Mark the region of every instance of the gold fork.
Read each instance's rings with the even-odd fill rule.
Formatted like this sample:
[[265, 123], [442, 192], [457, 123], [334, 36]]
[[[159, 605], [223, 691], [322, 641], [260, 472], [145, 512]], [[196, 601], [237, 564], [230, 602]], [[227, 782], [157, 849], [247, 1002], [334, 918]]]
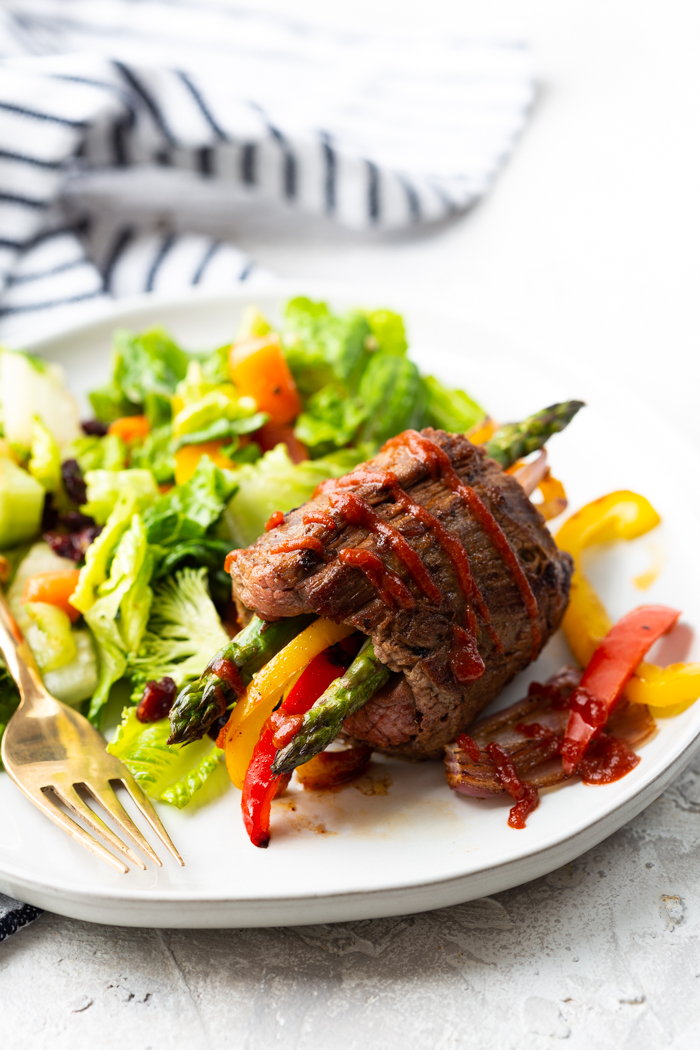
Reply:
[[20, 790], [51, 820], [91, 852], [122, 873], [128, 873], [129, 867], [115, 856], [56, 804], [57, 799], [133, 863], [145, 870], [146, 866], [87, 804], [75, 788], [82, 787], [99, 803], [111, 818], [158, 867], [162, 863], [119, 801], [111, 785], [115, 782], [124, 785], [142, 814], [179, 864], [184, 864], [155, 811], [135, 780], [120, 760], [106, 751], [104, 739], [81, 714], [55, 699], [45, 689], [33, 656], [8, 608], [4, 596], [0, 592], [0, 650], [19, 689], [21, 702], [7, 726], [2, 741], [2, 761], [8, 774]]

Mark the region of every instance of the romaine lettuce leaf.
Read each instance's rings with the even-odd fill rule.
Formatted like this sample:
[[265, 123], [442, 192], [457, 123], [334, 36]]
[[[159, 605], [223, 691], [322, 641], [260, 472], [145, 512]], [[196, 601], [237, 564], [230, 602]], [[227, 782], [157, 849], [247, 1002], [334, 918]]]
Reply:
[[352, 442], [367, 415], [364, 401], [360, 398], [340, 393], [334, 385], [329, 384], [312, 395], [308, 400], [305, 411], [298, 416], [294, 432], [295, 436], [308, 448], [312, 457], [319, 457], [334, 451]]
[[205, 455], [200, 461], [192, 477], [183, 485], [177, 486], [161, 497], [143, 513], [149, 543], [168, 546], [187, 540], [200, 538], [218, 520], [237, 485], [237, 474], [219, 468]]
[[74, 441], [70, 447], [67, 458], [76, 458], [84, 476], [90, 470], [123, 470], [126, 466], [127, 459], [126, 446], [116, 434], [108, 434], [103, 437], [93, 436], [87, 436], [81, 437]]
[[420, 429], [424, 424], [426, 397], [425, 389], [417, 366], [406, 357], [376, 354], [369, 363], [363, 375], [359, 390], [359, 397], [364, 406], [366, 420], [361, 432], [361, 439], [376, 448], [395, 435], [409, 428]]
[[423, 381], [427, 393], [426, 416], [427, 425], [453, 432], [465, 432], [486, 416], [486, 412], [463, 390], [446, 388], [439, 380], [432, 376], [426, 376]]
[[153, 798], [183, 808], [217, 768], [222, 752], [207, 735], [201, 740], [182, 747], [166, 745], [171, 729], [167, 718], [146, 725], [137, 720], [135, 707], [124, 709], [121, 723], [107, 750], [122, 760], [145, 792]]
[[376, 342], [376, 348], [380, 353], [385, 354], [402, 356], [406, 354], [408, 346], [403, 319], [400, 315], [385, 309], [379, 309], [366, 314], [372, 335]]
[[131, 469], [115, 471], [101, 469], [90, 471], [84, 476], [87, 487], [87, 502], [81, 508], [81, 512], [91, 517], [100, 525], [104, 525], [119, 500], [129, 499], [134, 510], [138, 511], [147, 507], [160, 497], [159, 490], [152, 472], [148, 469]]
[[153, 594], [149, 585], [153, 567], [153, 559], [148, 547], [143, 521], [138, 514], [133, 514], [128, 528], [121, 537], [115, 550], [108, 577], [98, 586], [96, 599], [83, 614], [97, 644], [99, 660], [99, 683], [91, 702], [88, 717], [97, 724], [113, 683], [125, 674], [129, 658], [136, 655], [148, 618]]
[[172, 426], [168, 424], [153, 429], [141, 444], [132, 446], [130, 462], [131, 467], [146, 469], [150, 470], [159, 485], [170, 483], [174, 480], [175, 468], [175, 461], [172, 445]]
[[229, 574], [224, 571], [223, 566], [225, 558], [231, 547], [230, 540], [205, 536], [197, 539], [180, 542], [167, 549], [153, 547], [156, 558], [156, 568], [153, 575], [153, 581], [171, 576], [176, 570], [186, 567], [196, 568], [201, 567], [205, 568], [209, 575], [209, 587], [214, 600], [220, 607], [225, 605], [231, 600], [231, 580]]
[[297, 464], [291, 461], [286, 445], [280, 444], [266, 453], [254, 464], [240, 466], [236, 474], [239, 489], [228, 504], [223, 522], [234, 544], [239, 547], [247, 547], [264, 532], [265, 523], [273, 512], [280, 510], [285, 512], [308, 501], [318, 483], [331, 477], [339, 477], [348, 472], [365, 457], [363, 451], [354, 448], [344, 449], [334, 455]]
[[110, 423], [119, 417], [140, 412], [150, 394], [172, 395], [178, 383], [185, 377], [190, 357], [177, 346], [167, 333], [160, 328], [137, 334], [122, 330], [116, 333], [113, 360], [113, 372], [111, 381], [104, 387], [89, 396], [97, 418]]
[[282, 338], [286, 358], [301, 394], [307, 396], [331, 383], [344, 392], [354, 393], [370, 353], [371, 330], [366, 316], [359, 311], [352, 311], [344, 315], [332, 315], [325, 303], [316, 303], [304, 298], [290, 300], [285, 309], [285, 322]]

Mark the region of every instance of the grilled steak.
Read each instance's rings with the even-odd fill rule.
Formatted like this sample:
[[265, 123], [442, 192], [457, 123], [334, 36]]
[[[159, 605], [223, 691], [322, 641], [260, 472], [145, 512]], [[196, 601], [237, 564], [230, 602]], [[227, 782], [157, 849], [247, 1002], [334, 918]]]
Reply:
[[309, 503], [288, 513], [280, 524], [233, 558], [231, 568], [235, 598], [239, 605], [269, 620], [310, 612], [353, 625], [372, 638], [377, 656], [395, 672], [382, 690], [345, 723], [345, 733], [386, 753], [416, 758], [437, 756], [538, 652], [561, 622], [568, 600], [572, 563], [569, 555], [557, 549], [541, 516], [517, 482], [464, 437], [429, 428], [418, 434], [409, 431], [388, 443], [376, 457], [340, 481], [325, 483]]

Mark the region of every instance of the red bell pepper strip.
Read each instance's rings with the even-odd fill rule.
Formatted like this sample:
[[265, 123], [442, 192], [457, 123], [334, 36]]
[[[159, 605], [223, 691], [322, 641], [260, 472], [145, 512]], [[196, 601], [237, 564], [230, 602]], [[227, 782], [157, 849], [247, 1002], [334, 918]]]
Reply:
[[278, 748], [286, 745], [299, 729], [303, 716], [334, 680], [343, 674], [353, 657], [341, 643], [325, 650], [314, 658], [301, 675], [282, 704], [265, 723], [246, 773], [241, 802], [244, 823], [252, 844], [265, 849], [269, 844], [271, 803], [275, 796], [281, 778], [272, 775], [271, 767]]
[[580, 683], [569, 699], [570, 715], [561, 749], [564, 771], [568, 776], [574, 773], [592, 739], [601, 732], [634, 671], [652, 644], [672, 628], [680, 616], [680, 612], [665, 606], [650, 605], [640, 607], [625, 615], [614, 625], [595, 650], [585, 670]]

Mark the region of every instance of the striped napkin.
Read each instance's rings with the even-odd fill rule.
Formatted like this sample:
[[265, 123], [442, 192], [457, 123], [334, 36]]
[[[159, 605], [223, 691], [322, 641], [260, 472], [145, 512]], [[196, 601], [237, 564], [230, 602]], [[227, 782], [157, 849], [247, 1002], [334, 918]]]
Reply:
[[[221, 290], [265, 280], [265, 272], [231, 242], [181, 226], [188, 198], [208, 192], [214, 220], [218, 202], [269, 208], [271, 223], [281, 207], [360, 230], [387, 230], [443, 221], [472, 207], [488, 190], [522, 130], [535, 93], [531, 51], [522, 41], [494, 35], [440, 39], [379, 36], [323, 29], [219, 0], [4, 0], [0, 11], [0, 340], [13, 346], [101, 312], [112, 299], [146, 291], [177, 291], [194, 285]], [[0, 940], [37, 913], [0, 896]], [[134, 176], [147, 180], [152, 207], [133, 207]]]

